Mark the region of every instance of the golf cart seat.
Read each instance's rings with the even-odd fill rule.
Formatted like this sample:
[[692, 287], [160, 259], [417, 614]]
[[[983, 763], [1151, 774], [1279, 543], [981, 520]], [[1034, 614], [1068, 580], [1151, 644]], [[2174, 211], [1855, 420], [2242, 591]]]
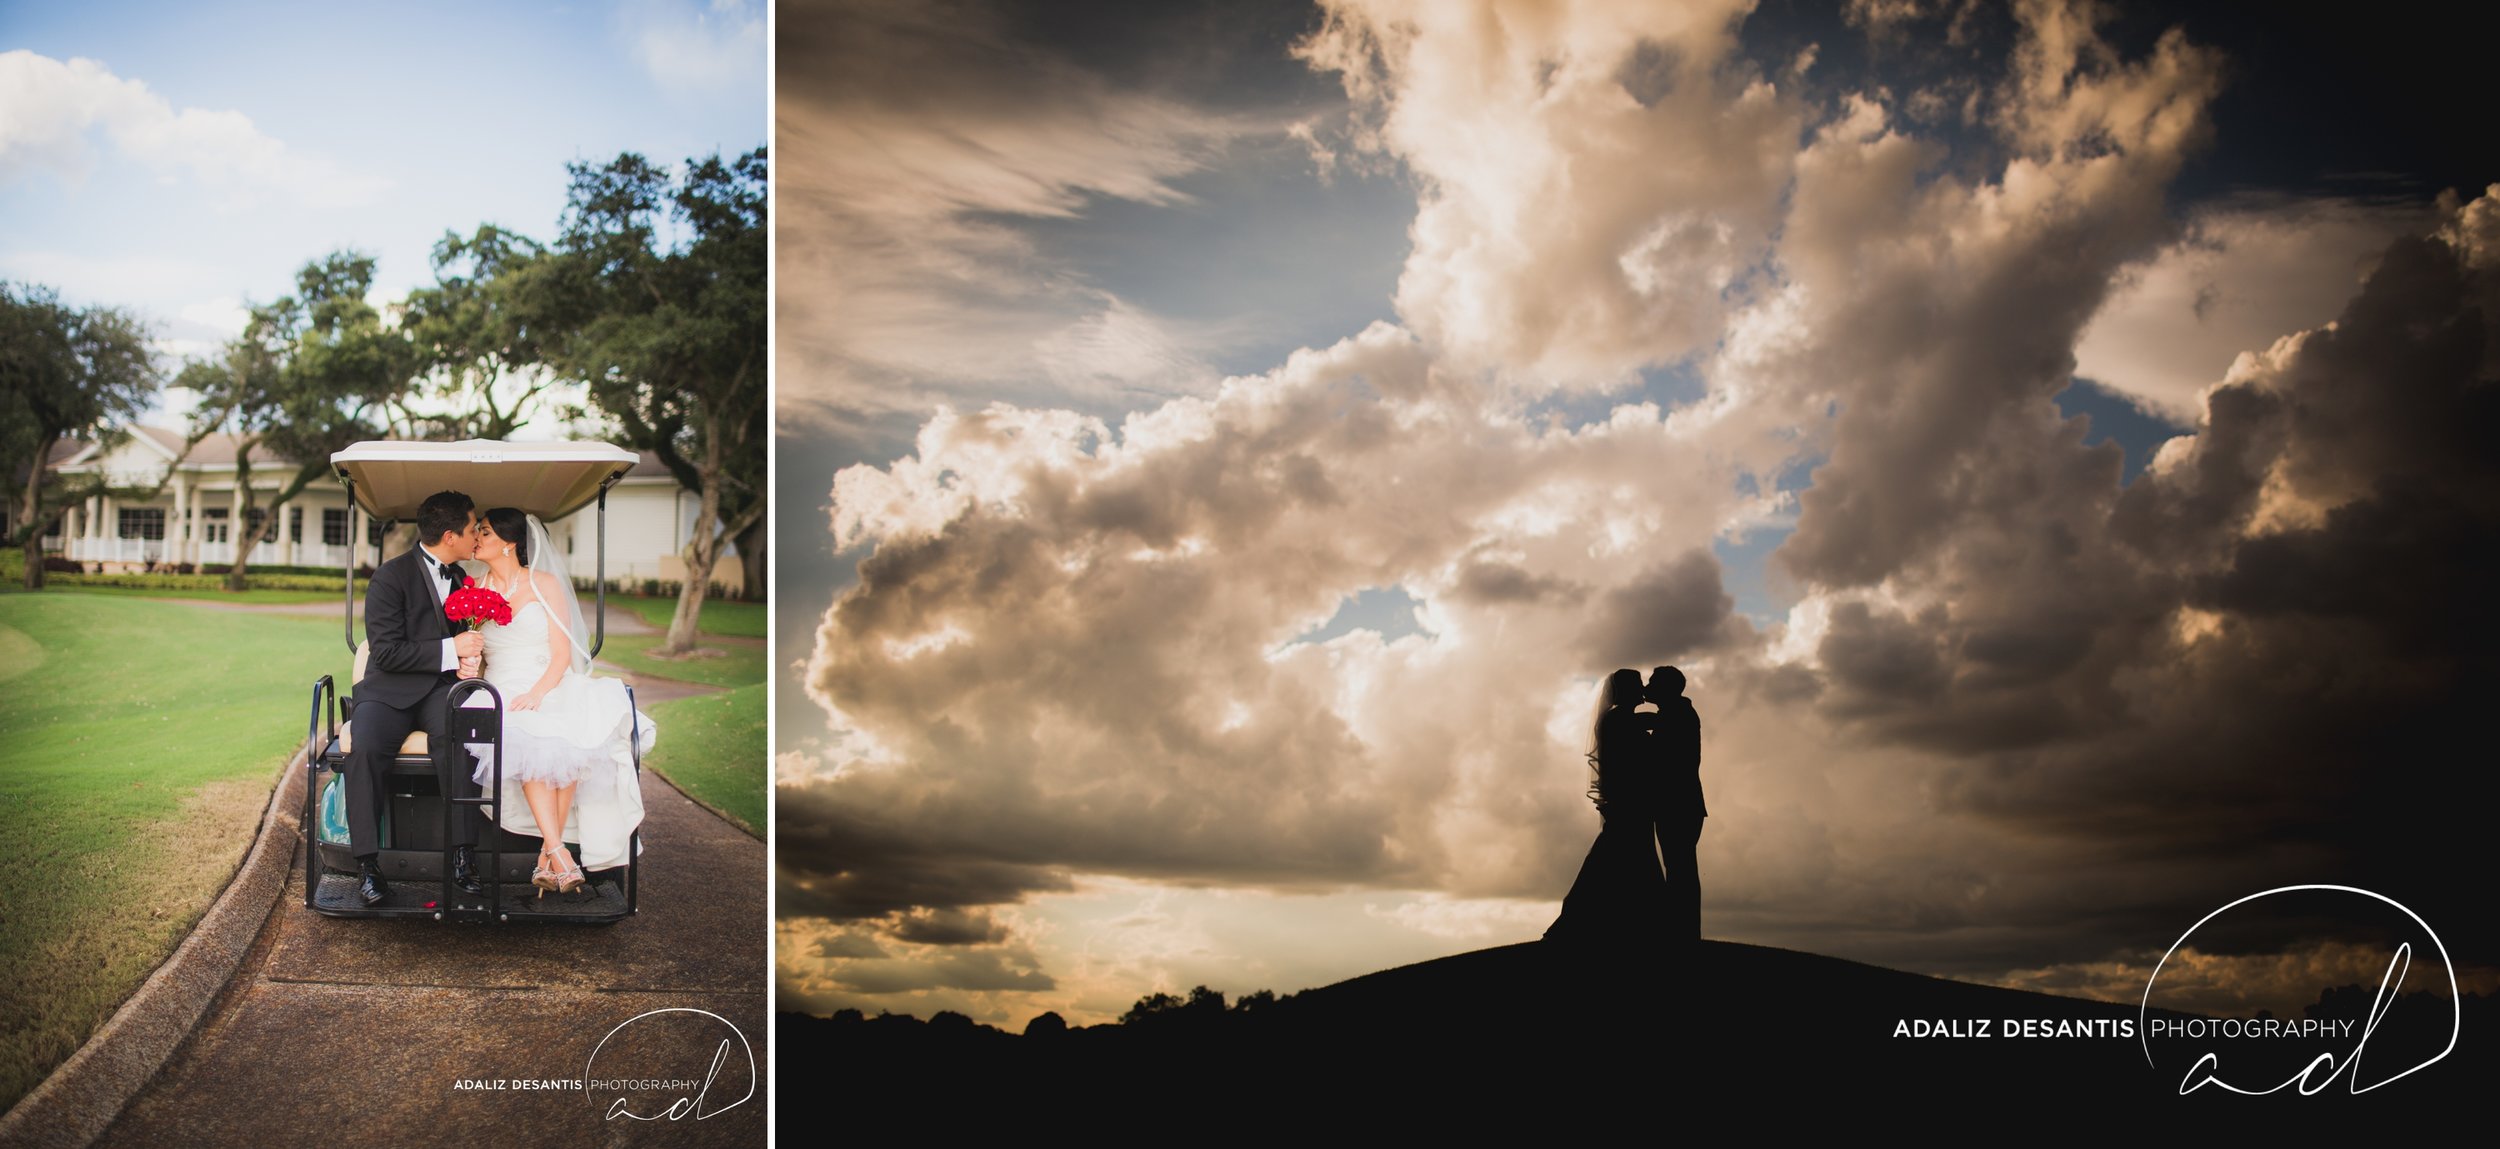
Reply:
[[[429, 739], [426, 731], [419, 729], [411, 732], [398, 750], [399, 759], [415, 759], [430, 763]], [[340, 724], [336, 752], [343, 757], [353, 753], [353, 712], [351, 700], [347, 719]], [[355, 649], [351, 682], [360, 682], [364, 679], [369, 656], [369, 642], [359, 642]]]

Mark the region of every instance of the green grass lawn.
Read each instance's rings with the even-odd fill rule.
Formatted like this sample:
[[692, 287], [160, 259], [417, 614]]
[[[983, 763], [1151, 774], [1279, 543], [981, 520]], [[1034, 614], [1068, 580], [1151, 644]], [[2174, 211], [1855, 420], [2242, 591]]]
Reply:
[[[302, 739], [313, 679], [323, 673], [345, 677], [350, 667], [336, 618], [225, 612], [159, 600], [145, 592], [85, 590], [0, 594], [0, 859], [0, 940], [0, 1107], [4, 1110], [67, 1058], [172, 951], [227, 882], [253, 838], [276, 772]], [[662, 736], [646, 765], [755, 833], [764, 825], [768, 768], [762, 645], [737, 643], [721, 658], [673, 662], [643, 656], [657, 636], [612, 636], [602, 660], [660, 676], [736, 688], [651, 707]]]
[[[764, 604], [713, 598], [706, 600], [699, 617], [698, 634], [714, 636], [761, 638], [766, 636], [767, 612]], [[672, 597], [618, 596], [611, 595], [608, 600], [611, 609], [622, 607], [634, 613], [655, 629], [665, 632], [674, 614], [677, 600]], [[595, 598], [585, 596], [583, 613], [588, 614], [596, 609]]]
[[0, 926], [0, 1096], [0, 1107], [12, 1104], [73, 1051], [174, 948], [229, 878], [251, 841], [277, 771], [302, 739], [312, 678], [348, 669], [335, 620], [228, 613], [112, 593], [0, 594], [0, 802]]
[[597, 662], [638, 673], [727, 688], [762, 684], [766, 678], [766, 662], [761, 645], [750, 644], [714, 647], [722, 652], [718, 657], [674, 659], [654, 658], [649, 652], [664, 639], [657, 635], [622, 635], [610, 633], [601, 647]]
[[645, 763], [681, 789], [761, 837], [768, 777], [765, 687], [760, 683], [720, 693], [678, 699], [649, 708], [659, 731], [658, 741]]

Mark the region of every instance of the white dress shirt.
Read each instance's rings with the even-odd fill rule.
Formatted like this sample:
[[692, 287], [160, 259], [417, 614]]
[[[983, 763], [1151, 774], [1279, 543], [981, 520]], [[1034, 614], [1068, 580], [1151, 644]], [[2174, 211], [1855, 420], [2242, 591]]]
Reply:
[[[449, 589], [441, 576], [441, 567], [451, 565], [458, 569], [456, 561], [448, 564], [438, 558], [431, 546], [421, 546], [420, 550], [428, 562], [424, 579], [431, 589], [438, 613], [443, 608]], [[453, 671], [459, 668], [459, 656], [456, 651], [454, 638], [441, 639], [441, 657], [440, 670]], [[467, 573], [462, 570], [463, 578]]]

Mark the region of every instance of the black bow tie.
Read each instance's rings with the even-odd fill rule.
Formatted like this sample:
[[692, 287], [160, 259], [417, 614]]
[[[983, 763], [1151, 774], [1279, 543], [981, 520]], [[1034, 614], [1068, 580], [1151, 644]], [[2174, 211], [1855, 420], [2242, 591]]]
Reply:
[[446, 562], [441, 565], [439, 570], [442, 577], [450, 589], [458, 589], [462, 582], [464, 575], [454, 563]]

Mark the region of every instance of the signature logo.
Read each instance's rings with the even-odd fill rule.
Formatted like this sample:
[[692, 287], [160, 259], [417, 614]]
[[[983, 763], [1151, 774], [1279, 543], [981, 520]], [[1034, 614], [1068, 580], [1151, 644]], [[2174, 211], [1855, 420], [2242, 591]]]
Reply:
[[[2242, 1095], [2265, 1095], [2296, 1085], [2301, 1096], [2315, 1095], [2345, 1075], [2350, 1093], [2365, 1093], [2416, 1073], [2446, 1057], [2455, 1047], [2462, 1020], [2462, 1007], [2453, 965], [2443, 943], [2420, 916], [2396, 901], [2371, 891], [2341, 885], [2296, 885], [2276, 888], [2243, 897], [2207, 914], [2174, 942], [2148, 980], [2136, 1027], [2149, 1065], [2162, 1068], [2155, 1054], [2154, 1037], [2185, 1039], [2194, 1057], [2178, 1087], [2182, 1096], [2209, 1085]], [[2225, 914], [2259, 900], [2288, 894], [2344, 895], [2373, 900], [2404, 914], [2435, 952], [2448, 987], [2446, 1045], [2436, 1053], [2392, 1075], [2364, 1084], [2361, 1064], [2366, 1047], [2385, 1022], [2412, 967], [2415, 950], [2412, 940], [2399, 940], [2365, 1011], [2348, 1019], [2151, 1018], [2152, 1001], [2164, 969], [2197, 932]], [[2259, 1089], [2236, 1084], [2222, 1077], [2222, 1051], [2203, 1044], [2206, 1039], [2221, 1039], [2237, 1064], [2308, 1055], [2307, 1061], [2283, 1081]], [[2436, 1041], [2436, 1025], [2425, 1031], [2421, 1022], [2410, 1027], [2423, 1048]], [[2165, 1052], [2175, 1063], [2180, 1057], [2165, 1040]], [[2330, 1047], [2308, 1056], [2322, 1041]]]
[[[707, 1011], [684, 1006], [648, 1011], [612, 1028], [593, 1049], [585, 1065], [581, 1089], [597, 1104], [605, 1103], [604, 1121], [622, 1117], [642, 1121], [706, 1120], [752, 1099], [760, 1083], [751, 1046], [737, 1026]], [[721, 1104], [714, 1096], [742, 1086], [744, 1091], [734, 1100]]]

